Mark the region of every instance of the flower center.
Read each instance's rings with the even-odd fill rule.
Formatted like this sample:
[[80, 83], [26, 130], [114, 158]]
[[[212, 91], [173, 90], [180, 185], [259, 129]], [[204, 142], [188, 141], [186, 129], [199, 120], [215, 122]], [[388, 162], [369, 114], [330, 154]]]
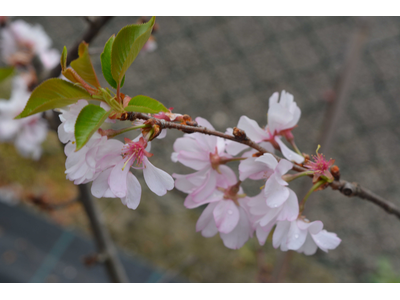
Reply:
[[149, 157], [153, 156], [154, 155], [150, 153], [145, 150], [147, 146], [147, 142], [141, 137], [139, 141], [140, 142], [134, 142], [126, 138], [125, 140], [126, 144], [123, 146], [122, 150], [122, 154], [123, 158], [124, 158], [128, 157], [123, 167], [123, 169], [125, 168], [127, 164], [133, 165], [133, 164], [136, 160], [136, 164], [139, 168], [142, 165], [144, 156]]

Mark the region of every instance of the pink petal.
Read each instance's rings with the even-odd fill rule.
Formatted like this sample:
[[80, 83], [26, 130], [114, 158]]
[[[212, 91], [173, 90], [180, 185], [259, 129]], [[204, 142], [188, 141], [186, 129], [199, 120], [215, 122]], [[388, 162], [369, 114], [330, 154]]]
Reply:
[[231, 186], [237, 183], [237, 179], [235, 174], [233, 170], [227, 166], [225, 165], [220, 165], [219, 168], [220, 173], [217, 173], [217, 185], [221, 187], [226, 188], [229, 186]]
[[267, 205], [273, 208], [275, 208], [281, 205], [288, 199], [289, 195], [289, 189], [279, 184], [274, 176], [271, 176], [267, 181], [265, 185], [264, 192], [265, 196], [267, 200], [266, 201]]
[[214, 169], [210, 169], [207, 174], [207, 178], [204, 182], [193, 194], [193, 200], [197, 202], [199, 202], [205, 199], [213, 192], [216, 187], [217, 177], [217, 173]]
[[106, 192], [109, 187], [108, 183], [108, 179], [110, 175], [112, 169], [110, 168], [100, 173], [98, 176], [93, 182], [91, 189], [92, 195], [97, 198], [102, 198]]
[[202, 231], [210, 222], [214, 222], [214, 219], [213, 212], [215, 208], [218, 203], [211, 203], [205, 208], [198, 220], [196, 224], [196, 232]]
[[162, 170], [153, 166], [147, 158], [148, 157], [144, 157], [143, 164], [144, 166], [143, 173], [146, 183], [152, 192], [159, 196], [162, 196], [166, 194], [168, 190], [172, 190], [174, 187], [174, 182], [173, 178], [169, 174]]
[[289, 231], [291, 223], [292, 222], [284, 221], [280, 221], [278, 222], [273, 235], [273, 246], [274, 248], [278, 248], [281, 244], [281, 246], [284, 245], [283, 249], [284, 248], [285, 250], [286, 245], [287, 235]]
[[129, 163], [126, 165], [124, 169], [123, 169], [125, 162], [125, 160], [121, 159], [121, 161], [113, 167], [110, 175], [108, 181], [111, 190], [116, 197], [121, 198], [125, 197], [127, 192], [127, 176], [129, 172], [131, 164]]
[[224, 244], [228, 248], [233, 249], [237, 249], [241, 248], [252, 235], [253, 231], [251, 224], [247, 215], [243, 208], [239, 207], [239, 215], [240, 213], [239, 221], [234, 229], [228, 233], [219, 233], [222, 239]]
[[235, 228], [239, 221], [240, 216], [238, 208], [233, 201], [229, 200], [219, 201], [213, 212], [214, 217], [216, 225], [219, 231], [223, 233], [229, 233]]
[[133, 209], [133, 210], [137, 208], [140, 202], [141, 194], [141, 187], [139, 182], [135, 176], [130, 172], [129, 172], [127, 176], [127, 192], [126, 197], [122, 198], [121, 200], [125, 206], [126, 205], [128, 208]]
[[258, 180], [264, 178], [264, 174], [267, 173], [267, 175], [273, 174], [272, 173], [272, 171], [263, 163], [259, 161], [256, 160], [259, 158], [251, 157], [245, 160], [241, 161], [239, 165], [239, 177], [241, 181], [242, 181], [249, 177], [254, 180]]

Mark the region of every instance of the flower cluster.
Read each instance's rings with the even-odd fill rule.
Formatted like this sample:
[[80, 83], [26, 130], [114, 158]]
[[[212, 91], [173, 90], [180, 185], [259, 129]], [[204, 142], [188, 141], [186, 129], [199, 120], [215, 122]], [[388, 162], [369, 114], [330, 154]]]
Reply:
[[31, 25], [21, 20], [17, 20], [12, 22], [5, 28], [1, 32], [1, 42], [0, 42], [3, 61], [10, 65], [22, 65], [24, 66], [30, 64], [34, 57], [38, 56], [45, 69], [50, 69], [54, 67], [59, 63], [60, 53], [55, 49], [50, 49], [52, 42], [41, 26], [39, 24]]
[[[1, 58], [5, 63], [13, 68], [18, 70], [18, 74], [12, 78], [11, 91], [9, 99], [0, 99], [0, 142], [13, 142], [20, 154], [25, 157], [31, 158], [36, 160], [40, 158], [42, 151], [41, 144], [46, 138], [48, 129], [48, 125], [46, 120], [42, 118], [42, 114], [35, 114], [23, 119], [14, 120], [23, 110], [26, 105], [31, 94], [29, 88], [37, 83], [37, 73], [43, 69], [48, 70], [54, 67], [59, 63], [60, 53], [56, 50], [50, 48], [52, 42], [40, 25], [31, 25], [21, 20], [17, 20], [8, 24], [0, 31], [0, 44]], [[9, 83], [4, 79], [0, 84], [2, 84], [1, 90]], [[41, 66], [36, 66], [35, 57], [41, 62]]]
[[120, 198], [123, 204], [132, 209], [136, 209], [139, 204], [141, 196], [141, 187], [137, 178], [130, 172], [131, 168], [143, 170], [144, 179], [151, 191], [160, 196], [166, 194], [167, 190], [173, 189], [174, 185], [174, 180], [170, 175], [154, 166], [149, 160], [152, 155], [150, 152], [150, 142], [147, 142], [140, 134], [135, 140], [125, 139], [125, 143], [115, 139], [111, 139], [96, 132], [90, 139], [87, 144], [76, 152], [76, 146], [74, 133], [76, 120], [80, 112], [89, 103], [85, 100], [79, 100], [77, 103], [60, 110], [60, 116], [61, 123], [58, 129], [59, 140], [67, 144], [65, 147], [65, 153], [67, 157], [66, 164], [66, 170], [67, 178], [77, 184], [93, 182], [91, 190], [93, 195], [98, 198], [104, 197], [109, 198]]
[[[274, 228], [272, 239], [274, 248], [280, 247], [282, 251], [293, 250], [310, 255], [315, 253], [318, 247], [324, 251], [335, 249], [341, 241], [334, 233], [327, 232], [320, 221], [310, 222], [302, 216], [296, 194], [288, 187], [288, 183], [285, 179], [285, 174], [293, 168], [293, 162], [300, 164], [304, 162], [304, 157], [288, 148], [282, 141], [282, 136], [297, 149], [291, 132], [299, 120], [301, 112], [294, 101], [292, 95], [283, 91], [278, 103], [278, 93], [274, 93], [269, 100], [268, 125], [264, 128], [259, 127], [257, 123], [245, 116], [241, 117], [237, 127], [245, 132], [248, 137], [272, 153], [279, 149], [285, 158], [279, 161], [270, 153], [261, 154], [254, 150], [247, 151], [239, 157], [232, 157], [249, 148], [249, 146], [213, 136], [209, 136], [198, 133], [187, 134], [175, 141], [171, 159], [197, 171], [186, 175], [174, 174], [176, 188], [188, 194], [183, 204], [188, 208], [194, 208], [207, 204], [196, 225], [196, 230], [201, 232], [203, 236], [210, 237], [219, 232], [225, 246], [232, 249], [239, 249], [255, 233], [262, 246]], [[265, 182], [261, 192], [256, 197], [249, 197], [243, 191], [240, 185], [245, 179], [261, 180]], [[315, 178], [330, 174], [327, 169], [333, 162], [325, 163], [323, 157], [318, 156], [318, 162], [309, 162], [308, 166]], [[235, 160], [240, 160], [238, 182], [234, 171], [225, 164]], [[196, 118], [197, 123], [201, 126], [214, 130], [211, 124], [203, 118]], [[233, 131], [229, 128], [228, 133]]]

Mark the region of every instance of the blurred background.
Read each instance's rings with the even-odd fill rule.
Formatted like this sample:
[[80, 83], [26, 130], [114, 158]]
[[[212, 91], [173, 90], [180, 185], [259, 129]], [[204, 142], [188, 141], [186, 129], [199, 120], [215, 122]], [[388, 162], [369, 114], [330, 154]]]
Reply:
[[[399, 206], [400, 183], [399, 162], [400, 142], [398, 122], [400, 114], [400, 17], [363, 18], [341, 17], [157, 17], [158, 30], [154, 34], [157, 45], [156, 51], [141, 53], [126, 74], [126, 81], [122, 92], [131, 96], [143, 94], [159, 100], [176, 112], [207, 118], [220, 132], [237, 125], [240, 116], [245, 115], [265, 126], [268, 100], [272, 93], [283, 89], [292, 93], [303, 114], [293, 133], [301, 152], [314, 154], [319, 143], [321, 152], [335, 159], [343, 179], [357, 182]], [[127, 209], [118, 199], [101, 199], [97, 201], [112, 237], [121, 251], [123, 262], [131, 281], [150, 282], [176, 281], [209, 282], [400, 282], [400, 221], [373, 204], [357, 198], [348, 198], [330, 189], [313, 194], [307, 202], [305, 214], [311, 220], [321, 220], [327, 230], [338, 234], [342, 241], [338, 248], [328, 253], [320, 252], [310, 257], [294, 252], [283, 253], [273, 248], [270, 241], [261, 248], [254, 237], [239, 250], [226, 249], [218, 235], [208, 239], [195, 232], [195, 224], [203, 208], [188, 211], [183, 205], [185, 194], [175, 190], [162, 197], [153, 195], [139, 175], [143, 189], [141, 203], [136, 211]], [[20, 158], [13, 145], [0, 144], [0, 243], [0, 281], [92, 282], [108, 281], [102, 265], [86, 266], [82, 262], [95, 252], [88, 221], [80, 204], [62, 205], [78, 197], [76, 186], [65, 179], [64, 153], [53, 131], [44, 145], [44, 153], [38, 162]], [[88, 26], [83, 17], [13, 17], [33, 24], [40, 23], [53, 41], [53, 47], [61, 51], [63, 46], [72, 47]], [[174, 140], [183, 134], [169, 130], [167, 138], [152, 142], [153, 164], [170, 173], [188, 174], [193, 171], [170, 160]], [[90, 44], [92, 60], [103, 83], [99, 56], [106, 41], [124, 26], [137, 22], [140, 17], [113, 17]], [[292, 184], [301, 199], [311, 184], [303, 177]], [[245, 190], [251, 197], [257, 193], [260, 184], [246, 183]], [[34, 204], [38, 198], [55, 205], [51, 210]], [[334, 114], [337, 118], [328, 137], [325, 129]]]

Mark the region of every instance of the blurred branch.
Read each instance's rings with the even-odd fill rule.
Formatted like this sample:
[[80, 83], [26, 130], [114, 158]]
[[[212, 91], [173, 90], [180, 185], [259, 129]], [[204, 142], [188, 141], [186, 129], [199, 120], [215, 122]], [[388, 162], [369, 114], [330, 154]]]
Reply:
[[340, 114], [343, 110], [344, 102], [348, 99], [348, 95], [356, 67], [358, 61], [369, 31], [369, 24], [366, 18], [359, 18], [355, 32], [350, 44], [346, 59], [341, 72], [339, 74], [332, 93], [331, 98], [325, 112], [324, 118], [324, 122], [321, 128], [319, 141], [326, 154], [329, 150], [332, 142], [339, 118]]
[[129, 282], [126, 274], [121, 262], [118, 257], [117, 251], [109, 235], [105, 225], [89, 191], [89, 188], [87, 184], [83, 184], [78, 186], [80, 194], [80, 199], [85, 209], [87, 215], [89, 219], [98, 249], [100, 254], [105, 256], [104, 261], [110, 277], [113, 282], [121, 282], [125, 283]]
[[[70, 62], [75, 59], [78, 58], [78, 52], [79, 44], [83, 41], [90, 43], [93, 38], [97, 35], [100, 30], [112, 17], [106, 16], [102, 16], [104, 17], [98, 17], [93, 21], [89, 23], [89, 27], [86, 31], [82, 36], [82, 37], [77, 40], [73, 47], [69, 49], [67, 58], [67, 62]], [[53, 68], [46, 79], [51, 78], [57, 77], [60, 75], [61, 71], [61, 65], [58, 65], [54, 68]]]

